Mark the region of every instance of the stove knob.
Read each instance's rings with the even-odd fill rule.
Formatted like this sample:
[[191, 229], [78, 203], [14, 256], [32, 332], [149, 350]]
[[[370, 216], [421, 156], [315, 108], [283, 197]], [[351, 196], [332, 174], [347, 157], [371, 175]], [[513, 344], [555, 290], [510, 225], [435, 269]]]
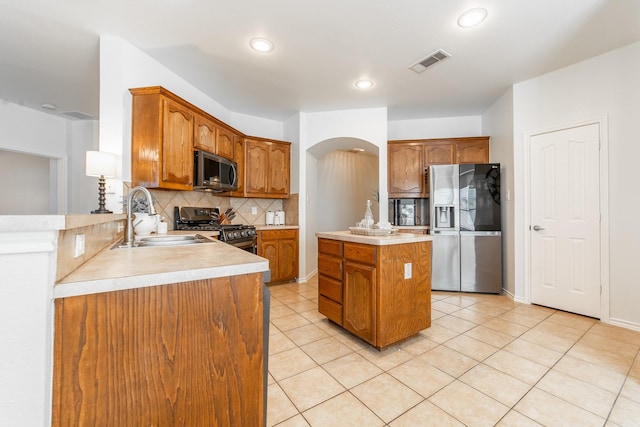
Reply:
[[243, 237], [247, 237], [248, 235], [248, 231], [244, 230], [240, 232], [240, 235]]

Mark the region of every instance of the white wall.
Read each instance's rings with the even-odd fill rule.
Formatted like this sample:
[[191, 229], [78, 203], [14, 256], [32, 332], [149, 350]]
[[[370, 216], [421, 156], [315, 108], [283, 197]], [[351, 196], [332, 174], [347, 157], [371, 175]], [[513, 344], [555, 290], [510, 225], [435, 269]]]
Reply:
[[333, 151], [318, 159], [317, 164], [318, 187], [317, 194], [318, 200], [322, 201], [318, 209], [316, 231], [324, 231], [347, 230], [364, 217], [366, 201], [371, 200], [374, 219], [378, 220], [378, 205], [375, 199], [375, 193], [378, 188], [378, 157], [365, 152], [357, 153], [342, 151]]
[[98, 137], [99, 125], [98, 121], [89, 120], [87, 121], [70, 121], [68, 126], [69, 130], [68, 147], [68, 181], [69, 207], [68, 212], [78, 214], [87, 214], [98, 208], [98, 178], [86, 176], [86, 151], [94, 150], [98, 150]]
[[514, 141], [513, 134], [513, 91], [511, 87], [507, 92], [492, 104], [482, 115], [482, 134], [490, 136], [490, 162], [501, 163], [501, 207], [502, 223], [503, 259], [503, 287], [510, 295], [515, 296], [515, 254], [514, 231], [514, 164], [513, 145]]
[[[640, 143], [637, 123], [640, 113], [640, 46], [639, 42], [545, 75], [515, 85], [513, 90], [514, 120], [515, 196], [523, 194], [524, 188], [523, 170], [525, 161], [523, 146], [525, 135], [538, 131], [598, 118], [606, 117], [608, 124], [609, 185], [608, 192], [608, 228], [610, 256], [610, 301], [609, 312], [611, 321], [640, 329], [640, 311], [637, 306], [640, 299], [640, 286], [637, 286], [640, 268], [637, 257], [640, 247], [640, 229], [637, 225], [637, 216], [640, 211], [640, 199], [637, 195], [637, 161], [640, 157]], [[522, 247], [527, 226], [524, 222], [525, 215], [523, 202], [519, 196], [515, 200], [516, 287], [516, 296], [524, 295], [523, 278], [526, 273], [523, 268]]]
[[[85, 150], [97, 150], [97, 130], [98, 122], [93, 120], [85, 121], [70, 120], [0, 100], [0, 149], [42, 157], [50, 158], [50, 169], [53, 175], [43, 185], [49, 190], [50, 206], [49, 213], [65, 214], [70, 213], [88, 213], [87, 208], [95, 202], [97, 208], [97, 180], [85, 176]], [[11, 200], [3, 199], [3, 203], [20, 203], [20, 200]]]
[[0, 215], [43, 215], [54, 213], [49, 211], [50, 185], [50, 158], [10, 151], [0, 150], [0, 180], [3, 184], [0, 193]]
[[483, 136], [482, 131], [482, 121], [481, 116], [462, 116], [458, 117], [434, 118], [390, 121], [388, 124], [388, 140], [394, 140], [419, 139], [477, 136]]
[[283, 131], [284, 127], [284, 122], [261, 118], [249, 115], [231, 112], [228, 121], [224, 122], [248, 135], [279, 140], [285, 140], [290, 141], [284, 137]]
[[110, 36], [100, 36], [100, 150], [122, 154], [123, 168], [122, 179], [130, 182], [131, 116], [131, 101], [130, 88], [153, 86], [161, 86], [224, 122], [244, 133], [255, 136], [282, 139], [283, 123], [237, 113], [233, 113], [172, 71], [122, 38]]
[[[305, 266], [300, 268], [300, 277], [306, 277], [317, 269], [317, 241], [315, 237], [317, 218], [323, 205], [317, 193], [312, 200], [318, 186], [323, 186], [322, 177], [316, 175], [317, 186], [313, 186], [313, 178], [309, 176], [309, 170], [317, 171], [317, 158], [308, 155], [309, 148], [318, 153], [323, 151], [315, 145], [325, 143], [332, 144], [331, 149], [337, 149], [333, 144], [336, 140], [342, 140], [346, 144], [361, 144], [369, 149], [377, 152], [378, 156], [378, 185], [380, 193], [380, 205], [386, 207], [388, 202], [387, 189], [387, 108], [373, 108], [371, 109], [349, 110], [315, 113], [299, 113], [300, 145], [300, 165], [304, 164], [306, 170], [301, 170], [299, 175], [300, 183], [299, 199], [300, 203], [300, 227], [302, 231], [300, 241], [301, 247], [304, 251]], [[387, 221], [388, 211], [385, 207], [373, 215], [381, 221]], [[377, 151], [371, 148], [376, 147]], [[347, 146], [342, 148], [351, 148]]]

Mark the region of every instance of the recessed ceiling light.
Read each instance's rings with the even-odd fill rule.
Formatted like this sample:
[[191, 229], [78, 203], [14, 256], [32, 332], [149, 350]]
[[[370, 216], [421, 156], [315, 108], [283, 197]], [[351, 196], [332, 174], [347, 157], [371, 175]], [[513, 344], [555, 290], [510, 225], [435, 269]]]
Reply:
[[56, 106], [52, 104], [48, 103], [45, 103], [40, 106], [44, 109], [51, 110], [56, 110]]
[[355, 84], [356, 87], [360, 89], [367, 89], [371, 88], [374, 84], [374, 82], [368, 79], [359, 79]]
[[465, 12], [460, 16], [458, 20], [458, 24], [460, 27], [467, 28], [475, 26], [479, 24], [485, 20], [488, 14], [487, 10], [482, 8], [474, 8], [476, 9], [471, 9]]
[[271, 41], [265, 38], [252, 38], [249, 43], [252, 49], [259, 52], [263, 53], [267, 53], [273, 51], [275, 45]]

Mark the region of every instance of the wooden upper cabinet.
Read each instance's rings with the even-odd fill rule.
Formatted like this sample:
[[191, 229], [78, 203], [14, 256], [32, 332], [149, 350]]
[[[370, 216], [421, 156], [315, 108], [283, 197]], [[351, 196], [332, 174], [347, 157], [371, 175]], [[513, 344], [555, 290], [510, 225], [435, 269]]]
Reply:
[[466, 141], [458, 141], [456, 144], [456, 163], [460, 164], [469, 163], [489, 163], [489, 137], [483, 137], [481, 138], [473, 138]]
[[287, 143], [271, 143], [269, 146], [268, 193], [280, 195], [288, 197], [290, 185], [289, 186], [290, 172], [290, 145]]
[[193, 159], [192, 155], [193, 127], [194, 118], [190, 111], [182, 105], [167, 99], [163, 100], [164, 107], [163, 130], [162, 153], [162, 182], [167, 183], [183, 185], [187, 187], [191, 186], [193, 182]]
[[258, 139], [251, 138], [245, 140], [245, 180], [244, 185], [245, 189], [244, 194], [249, 197], [280, 198], [287, 198], [289, 195], [290, 182], [289, 178], [290, 170], [290, 143], [272, 140]]
[[216, 132], [217, 154], [228, 159], [234, 159], [234, 148], [235, 134], [227, 129], [222, 127], [217, 127]]
[[237, 167], [238, 181], [237, 190], [230, 193], [231, 196], [240, 197], [244, 197], [245, 185], [245, 173], [244, 175], [245, 167], [245, 139], [239, 135], [234, 138], [234, 151], [233, 160], [237, 163]]
[[425, 165], [446, 164], [451, 164], [455, 163], [455, 144], [451, 143], [447, 143], [443, 144], [439, 144], [427, 145], [424, 147], [425, 151]]
[[144, 186], [148, 188], [162, 188], [180, 190], [191, 190], [193, 179], [193, 145], [194, 115], [192, 111], [176, 97], [158, 87], [131, 89], [132, 97], [132, 146], [131, 157], [132, 161], [131, 170], [132, 184]]
[[419, 197], [429, 190], [425, 189], [423, 153], [423, 145], [409, 143], [407, 144], [388, 144], [388, 174], [389, 196], [393, 198], [410, 197]]
[[418, 140], [388, 141], [388, 190], [390, 198], [418, 198], [429, 197], [428, 169], [430, 165], [465, 163], [489, 163], [489, 137], [470, 137], [466, 138], [432, 139]]
[[237, 197], [288, 198], [290, 189], [290, 143], [255, 137], [246, 138], [242, 133], [160, 86], [129, 89], [132, 95], [132, 139], [131, 168], [132, 184], [152, 188], [193, 190], [193, 150], [202, 150], [235, 161], [238, 168], [238, 189], [227, 194]]
[[245, 150], [245, 193], [263, 194], [267, 192], [268, 160], [268, 146], [265, 142], [247, 139]]
[[194, 148], [224, 157], [228, 159], [234, 159], [234, 153], [236, 134], [230, 130], [217, 123], [211, 118], [200, 115], [195, 115], [195, 122]]
[[196, 114], [195, 119], [194, 144], [194, 148], [211, 153], [215, 153], [216, 149], [216, 127], [213, 121]]

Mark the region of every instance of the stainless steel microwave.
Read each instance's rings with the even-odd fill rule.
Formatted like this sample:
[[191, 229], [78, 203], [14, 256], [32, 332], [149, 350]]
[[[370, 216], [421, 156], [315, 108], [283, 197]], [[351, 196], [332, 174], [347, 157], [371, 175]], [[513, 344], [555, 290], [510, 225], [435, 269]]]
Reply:
[[233, 191], [237, 190], [238, 181], [237, 166], [236, 162], [207, 152], [196, 150], [194, 153], [194, 190], [221, 192]]

